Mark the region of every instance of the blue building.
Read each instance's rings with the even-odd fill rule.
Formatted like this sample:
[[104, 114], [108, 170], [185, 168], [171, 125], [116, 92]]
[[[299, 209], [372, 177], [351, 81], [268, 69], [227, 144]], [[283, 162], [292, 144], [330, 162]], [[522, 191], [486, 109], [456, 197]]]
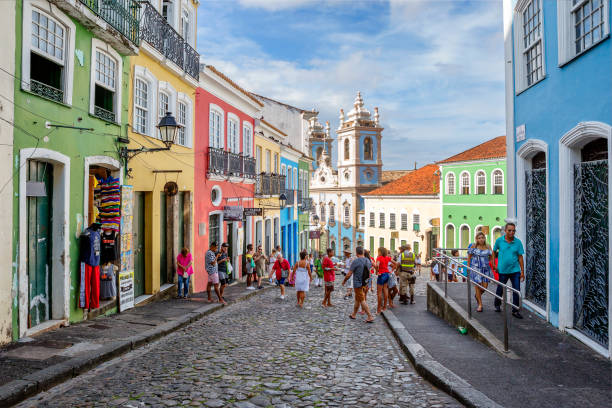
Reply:
[[[310, 197], [313, 204], [311, 229], [319, 229], [321, 237], [310, 244], [323, 251], [326, 247], [335, 249], [337, 254], [341, 254], [342, 250], [347, 248], [353, 251], [356, 246], [364, 244], [364, 230], [363, 215], [364, 205], [363, 194], [381, 186], [382, 163], [381, 148], [382, 129], [379, 122], [378, 108], [374, 108], [374, 115], [364, 108], [364, 103], [359, 91], [352, 110], [345, 116], [344, 111], [340, 110], [340, 122], [337, 130], [338, 152], [337, 166], [333, 169], [331, 162], [333, 140], [330, 135], [330, 126], [327, 122], [325, 129], [315, 120], [311, 121], [309, 136], [311, 152], [317, 163], [313, 164], [314, 172], [310, 181]], [[318, 220], [318, 226], [315, 222], [315, 214]]]
[[508, 214], [518, 219], [517, 231], [526, 248], [526, 279], [523, 289], [526, 306], [560, 329], [566, 331], [608, 358], [611, 354], [609, 312], [611, 305], [609, 253], [611, 249], [609, 198], [610, 191], [608, 162], [612, 132], [612, 47], [610, 36], [611, 9], [609, 0], [504, 0], [504, 30], [505, 38], [508, 177]]
[[285, 208], [280, 210], [280, 244], [282, 248], [284, 257], [292, 264], [298, 259], [298, 230], [299, 224], [297, 195], [297, 191], [299, 187], [299, 161], [302, 156], [301, 152], [287, 145], [281, 145], [281, 174], [285, 176], [285, 193], [287, 200]]

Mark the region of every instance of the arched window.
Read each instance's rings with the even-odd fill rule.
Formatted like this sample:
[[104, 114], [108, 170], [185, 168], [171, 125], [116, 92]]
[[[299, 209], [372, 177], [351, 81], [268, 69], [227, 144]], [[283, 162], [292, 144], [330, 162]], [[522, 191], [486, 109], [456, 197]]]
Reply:
[[486, 192], [486, 175], [484, 171], [478, 171], [476, 174], [476, 194], [485, 194]]
[[322, 203], [320, 209], [320, 221], [324, 223], [326, 222], [326, 217], [325, 204]]
[[372, 137], [366, 137], [364, 140], [364, 160], [373, 160]]
[[454, 195], [455, 193], [455, 174], [453, 173], [448, 173], [446, 177], [446, 184], [447, 194], [450, 195]]
[[454, 248], [455, 246], [455, 229], [454, 225], [450, 224], [446, 226], [446, 245], [445, 243], [446, 248]]
[[329, 206], [329, 222], [331, 223], [335, 223], [335, 207], [333, 203], [330, 203]]
[[497, 226], [493, 228], [492, 235], [492, 241], [491, 245], [493, 245], [498, 238], [502, 236], [502, 228], [499, 226]]
[[461, 181], [461, 194], [464, 195], [469, 195], [470, 193], [470, 176], [468, 172], [463, 172], [460, 179]]
[[317, 162], [319, 161], [323, 151], [323, 146], [322, 148], [321, 146], [316, 149], [316, 158]]
[[[474, 231], [474, 242], [476, 242], [476, 236], [481, 232], [483, 232], [483, 227], [479, 225], [479, 226], [476, 227]], [[486, 234], [485, 237], [486, 239]]]
[[344, 206], [344, 222], [346, 225], [350, 225], [350, 204], [349, 206], [348, 204]]
[[350, 155], [349, 146], [349, 140], [348, 138], [344, 140], [344, 160], [348, 160]]
[[461, 248], [467, 248], [470, 243], [470, 230], [469, 226], [465, 225], [462, 225], [460, 231], [460, 237], [461, 241], [460, 242]]
[[494, 171], [492, 175], [493, 179], [493, 194], [503, 194], [504, 178], [503, 171], [498, 169]]

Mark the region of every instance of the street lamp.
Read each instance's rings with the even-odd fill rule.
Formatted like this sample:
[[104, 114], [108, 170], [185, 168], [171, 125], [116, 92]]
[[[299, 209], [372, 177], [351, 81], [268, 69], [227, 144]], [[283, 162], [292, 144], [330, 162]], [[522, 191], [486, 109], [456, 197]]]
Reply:
[[121, 158], [127, 161], [131, 160], [132, 158], [141, 153], [146, 153], [170, 150], [171, 146], [175, 143], [175, 140], [178, 129], [183, 127], [182, 125], [178, 124], [170, 112], [166, 112], [166, 115], [162, 118], [157, 126], [156, 126], [159, 132], [159, 137], [166, 147], [160, 148], [147, 148], [143, 147], [136, 149], [130, 149], [123, 147], [118, 151]]
[[284, 209], [286, 207], [287, 197], [284, 192], [279, 195], [279, 203], [280, 209]]

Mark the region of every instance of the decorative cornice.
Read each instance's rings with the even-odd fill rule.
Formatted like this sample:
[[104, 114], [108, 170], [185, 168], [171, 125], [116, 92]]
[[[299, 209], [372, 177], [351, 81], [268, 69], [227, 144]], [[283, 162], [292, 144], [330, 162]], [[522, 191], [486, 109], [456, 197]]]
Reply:
[[528, 139], [517, 151], [517, 156], [522, 158], [527, 159], [531, 158], [540, 152], [548, 153], [548, 147], [547, 143], [541, 140], [537, 139]]
[[559, 144], [569, 147], [574, 147], [580, 144], [581, 141], [586, 140], [590, 140], [601, 137], [609, 140], [612, 136], [612, 126], [606, 124], [601, 122], [590, 121], [588, 122], [581, 122], [575, 127], [569, 131], [559, 140]]

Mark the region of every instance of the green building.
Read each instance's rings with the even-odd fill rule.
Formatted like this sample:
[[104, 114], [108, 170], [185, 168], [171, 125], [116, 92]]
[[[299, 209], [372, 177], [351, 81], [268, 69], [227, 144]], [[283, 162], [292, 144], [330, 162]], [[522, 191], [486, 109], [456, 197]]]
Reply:
[[441, 209], [441, 245], [446, 248], [467, 248], [470, 243], [474, 242], [475, 236], [480, 231], [485, 233], [488, 243], [492, 244], [497, 237], [501, 236], [507, 212], [506, 175], [506, 141], [505, 136], [500, 136], [437, 163], [440, 167], [442, 180]]
[[94, 176], [123, 178], [122, 164], [118, 153], [125, 140], [129, 120], [127, 111], [130, 79], [129, 56], [138, 54], [140, 6], [137, 0], [84, 0], [68, 1], [16, 0], [15, 92], [13, 185], [14, 191], [13, 266], [13, 325], [12, 336], [14, 340], [54, 326], [64, 325], [116, 309], [116, 302], [102, 302], [100, 308], [89, 311], [79, 308], [79, 235], [94, 219]]

